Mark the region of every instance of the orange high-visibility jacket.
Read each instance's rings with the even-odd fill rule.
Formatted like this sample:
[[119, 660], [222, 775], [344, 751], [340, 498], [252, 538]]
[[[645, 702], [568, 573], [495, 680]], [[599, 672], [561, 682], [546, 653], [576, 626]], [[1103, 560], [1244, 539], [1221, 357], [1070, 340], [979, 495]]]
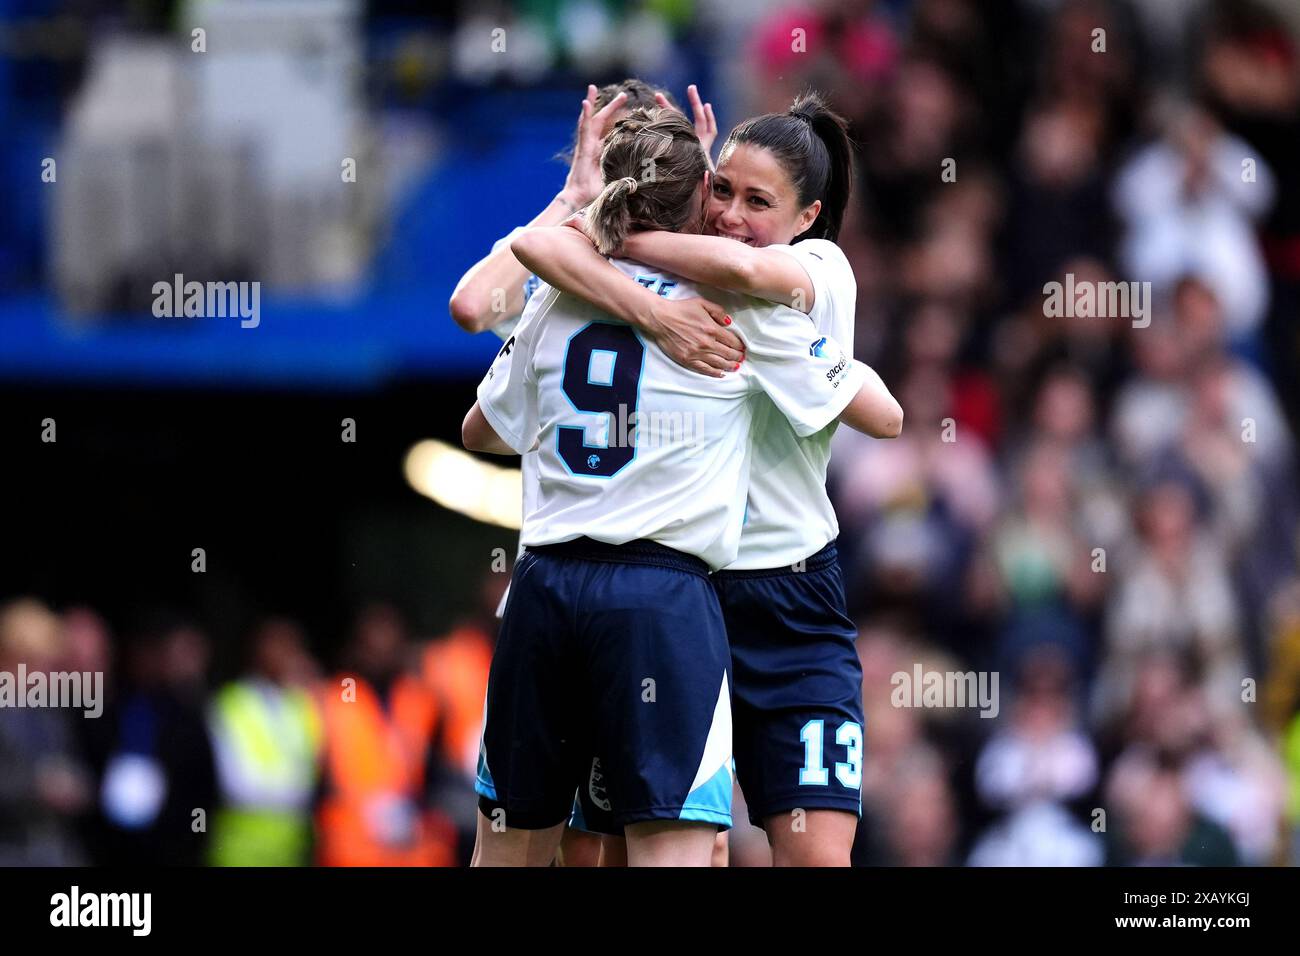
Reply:
[[[357, 676], [342, 674], [322, 687], [319, 694], [325, 734], [325, 796], [318, 812], [318, 859], [322, 866], [453, 866], [455, 836], [445, 818], [422, 808], [426, 757], [439, 719], [435, 695], [417, 679], [402, 674], [394, 682], [387, 712], [369, 683]], [[393, 826], [393, 819], [404, 815], [391, 812], [395, 806], [414, 807], [414, 815], [405, 826]], [[345, 688], [344, 678], [356, 680], [350, 695]]]
[[422, 656], [422, 670], [425, 681], [438, 695], [443, 708], [444, 720], [443, 743], [446, 760], [471, 775], [476, 772], [488, 676], [492, 657], [492, 647], [486, 636], [473, 627], [461, 627], [442, 638], [430, 642]]

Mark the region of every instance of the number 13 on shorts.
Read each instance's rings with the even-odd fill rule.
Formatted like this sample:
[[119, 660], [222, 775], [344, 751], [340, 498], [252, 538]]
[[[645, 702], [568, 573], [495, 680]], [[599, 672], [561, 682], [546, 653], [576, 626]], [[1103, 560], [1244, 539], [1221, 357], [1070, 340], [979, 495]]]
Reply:
[[[799, 773], [799, 785], [804, 786], [825, 786], [829, 784], [829, 772], [825, 764], [824, 751], [825, 719], [814, 719], [807, 722], [801, 730], [800, 737], [804, 745], [804, 764]], [[835, 778], [846, 789], [861, 789], [862, 729], [856, 721], [844, 721], [835, 732], [835, 744], [846, 748], [846, 760], [835, 762]]]

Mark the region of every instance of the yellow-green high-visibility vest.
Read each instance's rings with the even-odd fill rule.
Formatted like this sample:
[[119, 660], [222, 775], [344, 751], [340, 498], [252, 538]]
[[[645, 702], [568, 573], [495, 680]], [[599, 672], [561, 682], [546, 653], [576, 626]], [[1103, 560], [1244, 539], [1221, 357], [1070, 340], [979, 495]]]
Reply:
[[322, 739], [322, 724], [313, 699], [305, 690], [277, 686], [266, 681], [242, 680], [224, 686], [215, 696], [210, 716], [217, 753], [223, 802], [213, 821], [210, 848], [211, 863], [222, 866], [297, 866], [310, 862], [311, 836], [311, 796], [318, 776]]

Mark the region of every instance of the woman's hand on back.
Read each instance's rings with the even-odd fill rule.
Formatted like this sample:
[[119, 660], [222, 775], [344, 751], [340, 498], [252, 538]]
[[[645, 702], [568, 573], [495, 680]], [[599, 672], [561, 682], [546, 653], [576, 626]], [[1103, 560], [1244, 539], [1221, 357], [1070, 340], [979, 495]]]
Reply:
[[737, 370], [744, 357], [744, 343], [729, 327], [731, 320], [722, 307], [704, 298], [694, 297], [676, 300], [664, 299], [657, 303], [643, 328], [675, 363], [691, 371], [715, 377], [722, 377], [727, 372]]
[[[673, 300], [655, 297], [646, 292], [647, 298], [658, 298], [648, 312], [639, 310], [635, 313], [641, 317], [632, 323], [651, 337], [665, 354], [677, 364], [691, 371], [714, 377], [722, 377], [727, 372], [737, 370], [744, 357], [744, 342], [729, 327], [732, 320], [721, 306], [700, 297]], [[582, 225], [581, 214], [569, 217], [562, 225], [574, 230], [590, 245]]]
[[578, 123], [576, 142], [569, 172], [561, 196], [577, 211], [594, 200], [604, 186], [600, 166], [600, 158], [605, 137], [612, 124], [614, 115], [626, 105], [627, 93], [621, 92], [599, 111], [594, 108], [598, 92], [596, 85], [589, 85], [587, 95], [583, 102]]

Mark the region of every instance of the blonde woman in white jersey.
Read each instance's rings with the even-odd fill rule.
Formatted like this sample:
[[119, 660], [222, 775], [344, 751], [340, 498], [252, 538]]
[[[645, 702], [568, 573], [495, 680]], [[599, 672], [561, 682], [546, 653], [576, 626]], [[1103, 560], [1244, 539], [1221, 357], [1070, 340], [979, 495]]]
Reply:
[[[673, 106], [667, 93], [637, 79], [631, 78], [599, 88], [590, 85], [581, 109], [568, 172], [562, 189], [527, 225], [513, 229], [459, 279], [449, 303], [450, 315], [468, 333], [490, 331], [504, 342], [515, 329], [529, 298], [539, 285], [539, 279], [518, 261], [510, 250], [510, 242], [528, 227], [557, 225], [593, 201], [603, 187], [599, 159], [606, 132], [633, 107]], [[639, 303], [631, 318], [639, 330], [652, 338], [675, 362], [692, 369], [710, 368], [716, 376], [733, 367], [743, 354], [741, 340], [714, 319], [722, 317], [722, 309], [699, 298], [666, 299], [646, 290], [639, 290]], [[565, 865], [598, 865], [600, 850], [600, 836], [578, 829], [565, 833], [561, 857]], [[718, 132], [710, 104], [703, 102], [694, 84], [687, 91], [697, 134], [707, 157]], [[536, 493], [535, 452], [522, 455], [521, 465], [525, 511]], [[725, 834], [719, 834], [719, 858], [725, 860]], [[505, 605], [504, 595], [496, 616], [500, 617]]]
[[[848, 865], [861, 805], [861, 773], [864, 738], [860, 669], [834, 544], [839, 528], [824, 485], [834, 423], [812, 436], [800, 436], [768, 408], [756, 421], [746, 521], [737, 559], [715, 577], [732, 649], [736, 772], [753, 822], [766, 830], [776, 865]], [[756, 117], [733, 129], [721, 150], [703, 236], [645, 232], [630, 235], [620, 253], [704, 284], [782, 302], [808, 314], [807, 351], [814, 357], [833, 339], [852, 350], [857, 283], [836, 242], [853, 179], [852, 149], [845, 123], [814, 93], [799, 98], [786, 113]], [[628, 281], [593, 283], [601, 259], [574, 229], [534, 229], [515, 241], [516, 254], [544, 280], [616, 314], [635, 293]], [[801, 826], [793, 826], [795, 810], [802, 810]]]
[[[717, 828], [731, 825], [730, 656], [719, 603], [707, 573], [734, 562], [739, 544], [750, 455], [750, 434], [758, 398], [765, 395], [798, 435], [815, 434], [837, 417], [872, 435], [897, 430], [898, 407], [867, 370], [831, 339], [811, 353], [802, 340], [808, 319], [793, 309], [719, 292], [748, 351], [741, 374], [715, 380], [682, 369], [629, 326], [579, 300], [543, 285], [481, 384], [462, 431], [467, 448], [506, 455], [538, 449], [538, 500], [523, 522], [524, 557], [517, 563], [489, 681], [488, 708], [478, 786], [481, 813], [474, 861], [479, 865], [551, 862], [575, 791], [586, 778], [592, 754], [600, 754], [615, 822], [623, 829], [632, 865], [709, 865]], [[635, 110], [610, 133], [601, 158], [606, 187], [588, 211], [586, 226], [598, 249], [608, 253], [638, 228], [700, 229], [712, 180], [695, 131], [678, 112]], [[613, 267], [665, 299], [693, 295], [691, 282], [621, 259]], [[648, 163], [658, 177], [638, 182]]]

